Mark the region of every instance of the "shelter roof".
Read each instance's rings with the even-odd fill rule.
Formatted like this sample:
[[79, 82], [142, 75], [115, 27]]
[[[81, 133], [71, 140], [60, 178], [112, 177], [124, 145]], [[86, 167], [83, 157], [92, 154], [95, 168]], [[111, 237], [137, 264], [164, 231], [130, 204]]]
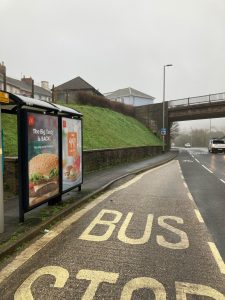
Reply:
[[81, 116], [83, 115], [79, 112], [71, 108], [64, 106], [56, 104], [53, 105], [56, 106], [60, 112], [67, 112], [72, 114], [76, 113], [77, 115]]
[[10, 103], [8, 104], [1, 105], [4, 111], [12, 111], [16, 109], [16, 107], [31, 107], [35, 109], [40, 109], [46, 111], [53, 111], [59, 114], [61, 113], [65, 113], [67, 114], [76, 116], [81, 117], [82, 115], [81, 113], [71, 108], [64, 106], [45, 101], [19, 95], [12, 94], [7, 92], [7, 94], [9, 94]]

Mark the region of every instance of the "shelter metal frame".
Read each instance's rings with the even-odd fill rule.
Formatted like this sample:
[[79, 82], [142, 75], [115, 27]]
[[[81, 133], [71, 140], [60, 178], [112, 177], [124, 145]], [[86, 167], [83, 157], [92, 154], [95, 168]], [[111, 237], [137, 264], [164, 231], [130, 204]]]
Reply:
[[[82, 153], [83, 149], [83, 128], [82, 119], [83, 115], [79, 112], [71, 108], [56, 104], [23, 96], [13, 94], [6, 92], [9, 96], [9, 104], [1, 104], [1, 109], [2, 113], [12, 114], [17, 115], [17, 125], [18, 147], [18, 167], [19, 207], [19, 218], [20, 222], [24, 222], [24, 213], [42, 204], [47, 202], [51, 205], [61, 201], [63, 194], [77, 187], [80, 192], [83, 181], [83, 157]], [[47, 115], [56, 116], [58, 119], [58, 145], [59, 167], [59, 193], [53, 197], [49, 198], [37, 205], [30, 207], [32, 208], [27, 207], [26, 201], [28, 196], [28, 146], [27, 113], [30, 112]], [[62, 117], [73, 119], [77, 119], [81, 121], [81, 173], [81, 182], [78, 184], [68, 189], [63, 191], [62, 184], [63, 180], [62, 171], [62, 147], [63, 149], [62, 140]]]

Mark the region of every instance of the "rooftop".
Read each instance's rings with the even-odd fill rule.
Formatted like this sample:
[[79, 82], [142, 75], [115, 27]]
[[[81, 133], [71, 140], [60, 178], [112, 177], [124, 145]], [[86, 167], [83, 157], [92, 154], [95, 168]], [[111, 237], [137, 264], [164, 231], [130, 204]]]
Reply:
[[56, 92], [58, 90], [94, 90], [97, 94], [101, 95], [102, 94], [93, 87], [93, 86], [88, 83], [83, 79], [79, 76], [75, 78], [60, 85], [56, 87], [55, 88]]
[[[28, 92], [31, 92], [32, 88], [31, 85], [30, 85], [23, 81], [9, 77], [7, 75], [6, 79], [7, 83], [13, 86]], [[40, 95], [51, 97], [51, 91], [49, 91], [39, 86], [35, 85], [34, 86], [34, 93], [36, 93]], [[3, 81], [3, 76], [4, 75], [0, 74], [0, 83], [4, 82]]]
[[126, 87], [128, 88], [119, 89], [113, 92], [105, 94], [107, 98], [111, 99], [123, 97], [128, 96], [134, 96], [142, 98], [146, 98], [152, 100], [156, 99], [155, 98], [151, 96], [137, 90], [130, 87]]

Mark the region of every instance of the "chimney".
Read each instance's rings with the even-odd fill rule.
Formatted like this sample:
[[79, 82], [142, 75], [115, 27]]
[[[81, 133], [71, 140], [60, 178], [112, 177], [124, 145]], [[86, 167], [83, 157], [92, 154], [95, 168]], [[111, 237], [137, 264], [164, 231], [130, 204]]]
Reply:
[[55, 98], [55, 87], [53, 83], [52, 87], [52, 91], [51, 89], [52, 93], [52, 101], [54, 104]]
[[21, 81], [28, 84], [28, 85], [32, 85], [33, 80], [30, 76], [29, 78], [24, 76], [23, 77], [22, 79], [21, 77]]
[[1, 63], [0, 64], [0, 74], [4, 75], [3, 76], [3, 89], [6, 93], [7, 90], [7, 86], [6, 73], [6, 68], [4, 64], [4, 62], [3, 62]]
[[31, 82], [32, 85], [31, 98], [34, 98], [34, 80], [32, 78], [32, 84]]
[[4, 75], [6, 72], [6, 68], [4, 64], [4, 62], [0, 63], [0, 74]]
[[21, 81], [29, 85], [30, 87], [31, 85], [31, 92], [30, 97], [33, 98], [34, 98], [34, 81], [30, 76], [29, 78], [24, 76], [25, 77], [21, 78]]
[[41, 81], [41, 87], [49, 91], [50, 91], [49, 86], [49, 82], [47, 81]]

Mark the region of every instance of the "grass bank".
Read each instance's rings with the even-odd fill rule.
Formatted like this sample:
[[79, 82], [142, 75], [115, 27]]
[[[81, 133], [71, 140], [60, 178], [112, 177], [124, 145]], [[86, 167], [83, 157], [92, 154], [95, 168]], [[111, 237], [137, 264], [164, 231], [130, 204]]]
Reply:
[[[128, 147], [150, 145], [160, 145], [162, 144], [161, 140], [148, 130], [145, 126], [135, 119], [113, 111], [108, 109], [90, 106], [72, 105], [68, 105], [68, 106], [77, 110], [83, 114], [84, 142], [84, 150], [94, 149]], [[2, 126], [4, 130], [4, 154], [7, 156], [17, 156], [17, 137], [16, 116], [6, 114], [2, 114]]]

